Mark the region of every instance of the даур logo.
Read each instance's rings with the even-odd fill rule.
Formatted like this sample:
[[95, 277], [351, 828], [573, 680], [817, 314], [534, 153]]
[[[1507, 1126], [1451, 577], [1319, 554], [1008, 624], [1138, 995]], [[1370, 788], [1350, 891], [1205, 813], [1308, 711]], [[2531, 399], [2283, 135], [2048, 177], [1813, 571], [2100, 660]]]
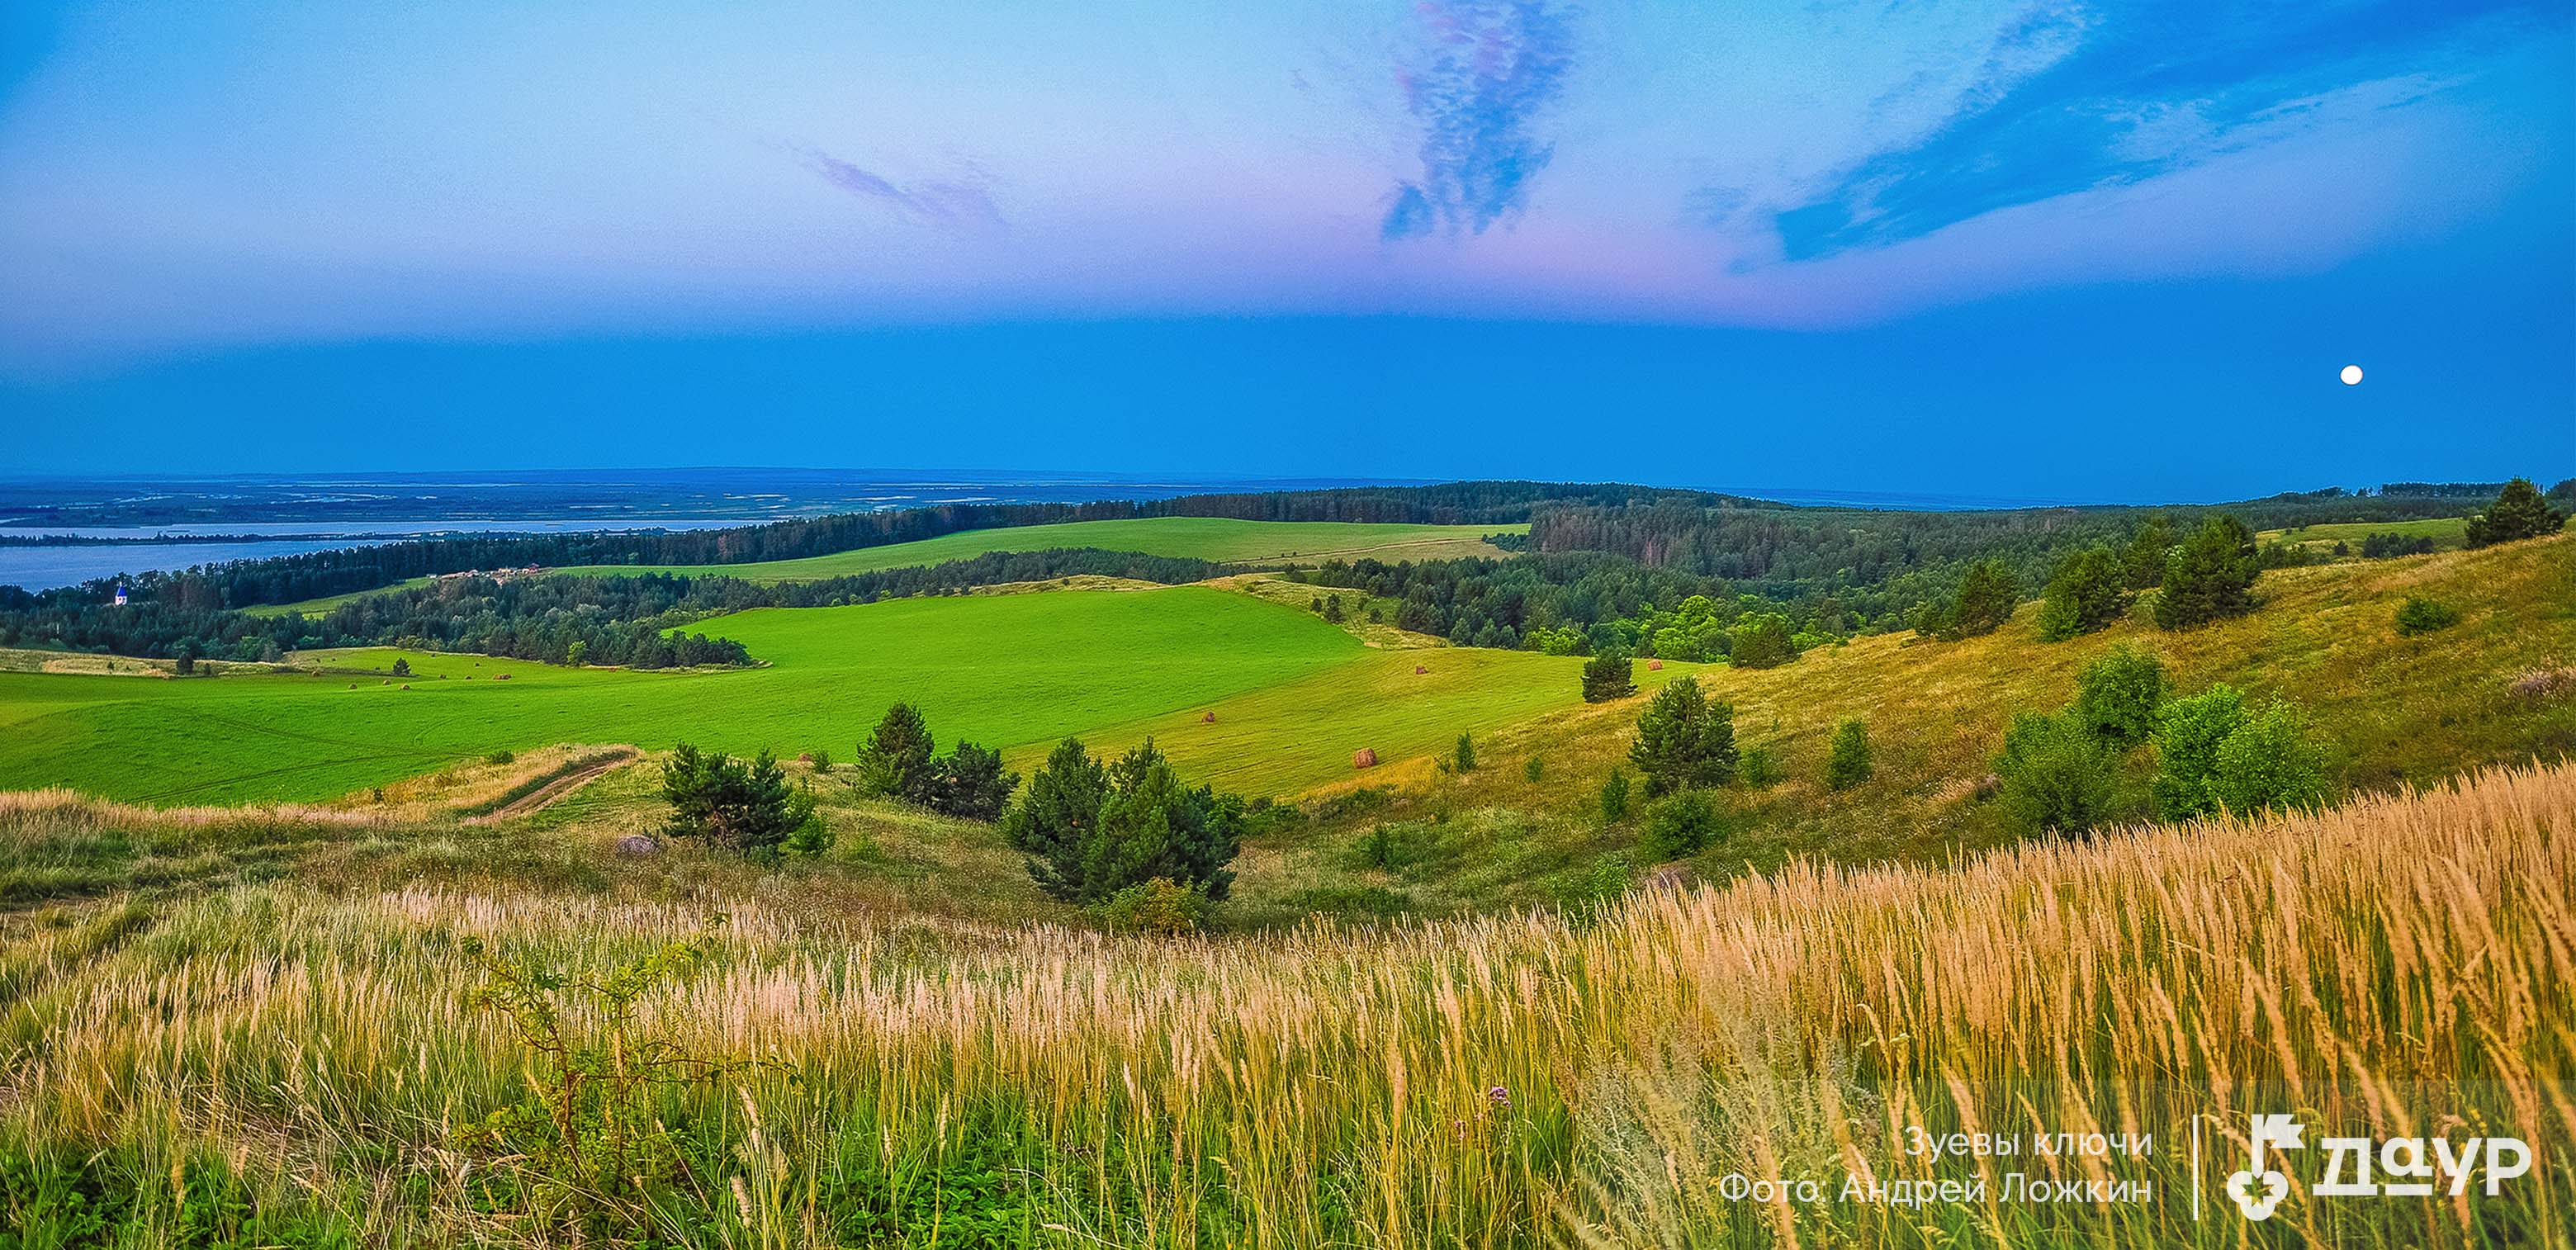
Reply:
[[2306, 1126], [2288, 1114], [2254, 1114], [2249, 1123], [2247, 1166], [2228, 1176], [2223, 1191], [2247, 1219], [2260, 1222], [2271, 1218], [2290, 1194], [2292, 1170], [2301, 1159], [2322, 1159], [2322, 1174], [2308, 1192], [2316, 1199], [2432, 1196], [2438, 1190], [2451, 1196], [2464, 1195], [2473, 1181], [2482, 1182], [2486, 1196], [2497, 1196], [2506, 1183], [2529, 1174], [2532, 1156], [2527, 1142], [2515, 1137], [2469, 1137], [2459, 1141], [2443, 1135], [2416, 1137], [2322, 1137], [2309, 1147]]

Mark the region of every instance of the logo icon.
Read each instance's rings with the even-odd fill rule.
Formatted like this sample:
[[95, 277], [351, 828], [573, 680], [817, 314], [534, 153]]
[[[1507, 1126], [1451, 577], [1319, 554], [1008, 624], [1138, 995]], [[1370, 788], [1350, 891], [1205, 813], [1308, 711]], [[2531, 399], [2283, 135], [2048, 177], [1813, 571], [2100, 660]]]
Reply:
[[2266, 1167], [2266, 1149], [2283, 1151], [2303, 1148], [2303, 1125], [2285, 1114], [2258, 1114], [2252, 1117], [2249, 1134], [2250, 1156], [2248, 1168], [2231, 1174], [2224, 1189], [2247, 1219], [2258, 1222], [2269, 1219], [2289, 1192], [2289, 1178], [2280, 1170]]

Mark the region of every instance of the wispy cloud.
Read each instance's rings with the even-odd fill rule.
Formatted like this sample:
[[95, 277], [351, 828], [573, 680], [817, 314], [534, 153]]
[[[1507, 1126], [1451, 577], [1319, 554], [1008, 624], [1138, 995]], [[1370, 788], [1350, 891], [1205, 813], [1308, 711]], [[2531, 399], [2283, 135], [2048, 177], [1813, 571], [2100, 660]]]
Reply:
[[1380, 232], [1387, 239], [1478, 233], [1524, 208], [1532, 180], [1549, 164], [1554, 148], [1535, 134], [1535, 119], [1558, 97], [1573, 59], [1571, 14], [1548, 0], [1424, 0], [1416, 6], [1417, 42], [1395, 71], [1409, 112], [1422, 129], [1419, 179], [1400, 180], [1391, 193]]
[[817, 173], [833, 185], [860, 198], [890, 207], [913, 221], [965, 233], [999, 232], [1007, 226], [987, 189], [977, 180], [920, 180], [901, 185], [878, 173], [818, 151], [803, 153]]
[[[2012, 14], [1997, 26], [1984, 69], [1950, 104], [1946, 120], [1894, 147], [1864, 153], [1794, 201], [1770, 205], [1783, 255], [1794, 262], [1915, 238], [1987, 213], [2072, 193], [2136, 183], [2334, 122], [2411, 104], [2429, 93], [2436, 78], [2421, 72], [2482, 32], [2513, 27], [2513, 10], [2538, 11], [2517, 0], [2428, 5], [2372, 0], [2305, 6], [2246, 3], [2154, 5], [2126, 10], [2037, 9]], [[1728, 202], [1725, 188], [1708, 188], [1690, 197], [1688, 211]], [[1881, 103], [1890, 108], [1921, 106], [1898, 91]]]

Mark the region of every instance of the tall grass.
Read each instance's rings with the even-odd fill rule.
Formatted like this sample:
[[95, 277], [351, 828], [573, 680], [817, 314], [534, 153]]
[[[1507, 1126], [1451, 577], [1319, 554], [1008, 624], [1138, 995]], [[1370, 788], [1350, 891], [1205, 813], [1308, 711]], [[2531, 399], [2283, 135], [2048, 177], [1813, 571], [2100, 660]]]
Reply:
[[[2576, 1061], [2576, 767], [2487, 771], [2454, 786], [2289, 820], [2217, 822], [1990, 854], [1946, 869], [1794, 867], [1718, 889], [1643, 893], [1587, 925], [1542, 912], [1381, 930], [1306, 929], [1249, 942], [1170, 942], [733, 903], [702, 971], [642, 1003], [644, 1024], [707, 1053], [780, 1061], [803, 1075], [672, 1094], [663, 1112], [694, 1147], [696, 1200], [644, 1232], [673, 1244], [1611, 1246], [1962, 1244], [2243, 1245], [2249, 1228], [2222, 1207], [2191, 1220], [2189, 1139], [2199, 1126], [2209, 1195], [2243, 1153], [2246, 1112], [2286, 1110], [2341, 1132], [2506, 1132], [2531, 1140], [2540, 1166], [2500, 1197], [2325, 1201], [2299, 1191], [2262, 1234], [2328, 1244], [2566, 1244]], [[430, 890], [343, 893], [270, 882], [161, 903], [150, 917], [19, 928], [8, 949], [0, 1188], [13, 1227], [39, 1227], [74, 1189], [109, 1202], [136, 1245], [182, 1242], [196, 1177], [221, 1176], [240, 1212], [382, 1244], [548, 1240], [477, 1179], [510, 1165], [456, 1149], [455, 1127], [521, 1096], [521, 1059], [499, 1025], [467, 1004], [477, 973], [462, 938], [565, 966], [604, 967], [700, 929], [701, 906]], [[2153, 1181], [2152, 1202], [1887, 1206], [1731, 1202], [1718, 1178], [1975, 1177], [2012, 1167], [2065, 1178]], [[1932, 1162], [1904, 1154], [1905, 1127], [2153, 1134], [2146, 1156]], [[27, 808], [0, 808], [0, 849], [20, 842]]]

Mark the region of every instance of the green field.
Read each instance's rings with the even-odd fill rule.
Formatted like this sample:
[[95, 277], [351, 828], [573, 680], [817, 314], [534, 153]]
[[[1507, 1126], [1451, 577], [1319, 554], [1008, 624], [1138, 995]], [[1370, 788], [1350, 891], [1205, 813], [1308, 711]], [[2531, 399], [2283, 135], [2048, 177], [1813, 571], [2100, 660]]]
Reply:
[[[1527, 525], [1458, 526], [1324, 522], [1267, 522], [1214, 518], [1175, 517], [1081, 522], [964, 531], [918, 541], [865, 548], [793, 560], [711, 565], [577, 566], [547, 571], [587, 575], [656, 573], [735, 576], [762, 582], [812, 580], [967, 559], [990, 552], [1020, 552], [1064, 548], [1092, 548], [1231, 563], [1262, 563], [1293, 559], [1311, 563], [1330, 558], [1357, 559], [1365, 555], [1387, 561], [1445, 559], [1503, 554], [1483, 539], [1489, 533], [1526, 532]], [[375, 590], [250, 609], [258, 615], [319, 614]], [[425, 585], [429, 579], [416, 577], [400, 585]]]
[[2465, 545], [2466, 518], [2430, 518], [2421, 520], [2314, 524], [2285, 530], [2266, 530], [2257, 535], [2258, 541], [2265, 543], [2282, 542], [2302, 548], [2320, 547], [2329, 548], [2337, 542], [2346, 543], [2356, 555], [2366, 536], [2375, 533], [2392, 533], [2411, 538], [2430, 537], [2437, 551], [2457, 550]]
[[[520, 661], [384, 649], [300, 655], [301, 662], [352, 671], [167, 679], [0, 672], [0, 790], [62, 785], [112, 797], [163, 803], [328, 798], [494, 751], [561, 742], [631, 742], [651, 749], [685, 739], [720, 749], [849, 752], [887, 704], [905, 698], [921, 707], [944, 742], [961, 735], [1006, 750], [1024, 767], [1060, 736], [1083, 732], [1115, 746], [1155, 732], [1187, 771], [1261, 794], [1348, 776], [1351, 751], [1370, 746], [1389, 762], [1439, 749], [1464, 730], [1489, 730], [1575, 700], [1577, 660], [1523, 653], [1455, 650], [1380, 652], [1305, 612], [1210, 587], [904, 599], [844, 608], [762, 609], [705, 623], [703, 629], [741, 640], [770, 665], [756, 670], [669, 673], [557, 668]], [[383, 675], [398, 654], [413, 666], [407, 683]]]

